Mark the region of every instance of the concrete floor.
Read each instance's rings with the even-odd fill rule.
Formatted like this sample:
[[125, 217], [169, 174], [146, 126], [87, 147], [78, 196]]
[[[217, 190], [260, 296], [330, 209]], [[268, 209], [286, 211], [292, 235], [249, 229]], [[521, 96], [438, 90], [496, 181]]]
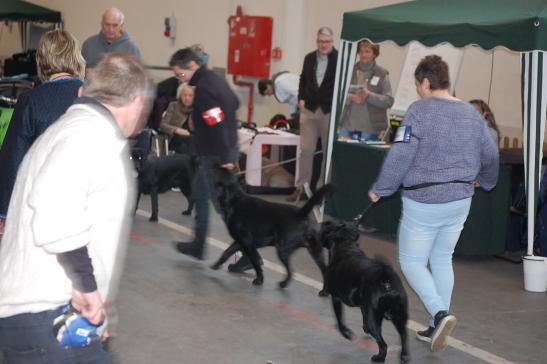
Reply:
[[[316, 296], [322, 280], [319, 271], [305, 250], [298, 251], [292, 260], [295, 271], [299, 273], [287, 290], [277, 289], [277, 283], [283, 276], [284, 269], [280, 265], [272, 247], [260, 251], [265, 260], [265, 284], [257, 288], [250, 283], [255, 273], [240, 275], [228, 273], [225, 266], [217, 272], [208, 267], [220, 255], [223, 248], [231, 241], [218, 215], [214, 211], [206, 261], [198, 262], [177, 253], [172, 248], [171, 241], [191, 238], [193, 218], [180, 215], [187, 202], [179, 193], [169, 192], [160, 196], [160, 223], [148, 223], [149, 198], [144, 196], [135, 219], [117, 302], [118, 316], [117, 335], [110, 345], [116, 362], [136, 364], [165, 363], [271, 363], [280, 364], [367, 363], [376, 351], [376, 345], [372, 338], [363, 334], [360, 312], [357, 308], [345, 308], [346, 322], [358, 338], [352, 342], [345, 339], [335, 330], [330, 299]], [[454, 292], [452, 311], [459, 321], [449, 347], [440, 353], [431, 353], [427, 345], [414, 339], [415, 331], [427, 322], [424, 308], [411, 290], [407, 288], [410, 301], [409, 343], [413, 363], [547, 363], [547, 295], [543, 293], [530, 293], [523, 290], [522, 266], [490, 257], [470, 258], [456, 257], [455, 262], [456, 284]], [[380, 253], [393, 262], [396, 256], [396, 246], [392, 237], [375, 233], [362, 235], [360, 244], [369, 255]], [[399, 338], [391, 322], [386, 321], [383, 330], [389, 351], [386, 363], [398, 363]], [[281, 201], [281, 196], [265, 197]]]

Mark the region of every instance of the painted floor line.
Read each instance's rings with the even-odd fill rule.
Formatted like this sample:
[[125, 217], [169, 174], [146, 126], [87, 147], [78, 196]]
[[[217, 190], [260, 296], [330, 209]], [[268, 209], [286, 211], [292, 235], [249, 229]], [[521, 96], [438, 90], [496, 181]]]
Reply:
[[[457, 339], [450, 337], [448, 341], [448, 345], [458, 350], [491, 364], [515, 364], [505, 359]], [[158, 223], [166, 227], [189, 236], [193, 236], [193, 230], [173, 222], [160, 217]], [[293, 279], [301, 283], [318, 290], [322, 289], [323, 284], [320, 282], [304, 275], [294, 272]], [[272, 271], [282, 274], [286, 274], [285, 268], [282, 266], [267, 260], [263, 258], [264, 267]], [[230, 245], [222, 241], [208, 236], [207, 243], [222, 250], [226, 249]], [[423, 330], [427, 327], [409, 319], [407, 327], [413, 331]], [[144, 217], [148, 217], [150, 212], [138, 209], [137, 214]]]

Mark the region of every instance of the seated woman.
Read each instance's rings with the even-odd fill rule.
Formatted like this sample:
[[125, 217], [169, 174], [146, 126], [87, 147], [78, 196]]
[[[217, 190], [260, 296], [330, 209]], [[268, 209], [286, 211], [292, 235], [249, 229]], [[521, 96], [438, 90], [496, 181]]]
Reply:
[[360, 137], [367, 140], [377, 140], [380, 133], [386, 129], [388, 125], [387, 115], [386, 110], [391, 107], [394, 101], [387, 70], [377, 65], [375, 60], [380, 53], [380, 46], [367, 41], [360, 41], [358, 47], [359, 61], [355, 64], [347, 103], [343, 114], [340, 132], [340, 135], [344, 137], [352, 137], [353, 132], [360, 132]]
[[474, 99], [470, 101], [470, 102], [482, 116], [485, 120], [487, 122], [488, 130], [492, 136], [497, 145], [499, 146], [500, 138], [500, 132], [497, 126], [494, 115], [489, 106], [485, 101], [478, 99]]
[[194, 88], [187, 84], [182, 84], [179, 88], [179, 96], [178, 100], [171, 102], [163, 116], [160, 125], [160, 130], [170, 136], [169, 150], [173, 151], [180, 154], [193, 154], [193, 149], [191, 133], [193, 132], [193, 125], [190, 117], [194, 98]]

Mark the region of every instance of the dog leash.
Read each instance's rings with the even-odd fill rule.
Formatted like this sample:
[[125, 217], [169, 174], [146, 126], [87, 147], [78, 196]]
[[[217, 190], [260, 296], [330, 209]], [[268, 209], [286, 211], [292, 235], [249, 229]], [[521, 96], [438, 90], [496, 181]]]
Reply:
[[[260, 170], [264, 170], [278, 166], [279, 166], [293, 162], [298, 160], [298, 156], [294, 158], [288, 159], [283, 161], [270, 164], [266, 166], [261, 167], [238, 172], [235, 174], [238, 176], [246, 174], [248, 172], [252, 172]], [[322, 151], [316, 151], [313, 155], [321, 154], [324, 152]]]
[[[436, 182], [424, 183], [407, 187], [403, 186], [400, 187], [399, 190], [413, 190], [420, 189], [432, 186], [441, 185], [443, 184], [454, 183], [470, 184], [473, 183], [469, 181], [453, 180], [454, 181], [440, 182]], [[375, 203], [371, 201], [353, 220], [353, 225], [357, 226], [361, 223], [365, 215], [368, 211]]]
[[357, 227], [358, 226], [359, 226], [363, 219], [365, 215], [368, 211], [374, 204], [374, 202], [370, 201], [368, 205], [353, 219], [353, 225]]

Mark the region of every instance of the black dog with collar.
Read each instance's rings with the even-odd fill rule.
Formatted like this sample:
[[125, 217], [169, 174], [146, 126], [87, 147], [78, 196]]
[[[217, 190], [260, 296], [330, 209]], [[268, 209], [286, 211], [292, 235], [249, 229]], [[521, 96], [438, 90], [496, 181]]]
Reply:
[[329, 260], [326, 273], [326, 283], [328, 291], [331, 295], [333, 308], [337, 321], [338, 330], [347, 339], [352, 339], [354, 333], [343, 323], [343, 308], [342, 303], [351, 307], [360, 307], [363, 319], [363, 330], [375, 338], [380, 351], [372, 357], [372, 361], [384, 363], [387, 352], [387, 345], [382, 336], [382, 322], [384, 318], [391, 320], [400, 335], [401, 344], [400, 363], [408, 363], [411, 359], [408, 351], [406, 326], [408, 319], [408, 299], [400, 278], [390, 265], [381, 259], [371, 259], [361, 250], [357, 242], [359, 238], [359, 232], [355, 226], [341, 222], [326, 221], [322, 224], [319, 237], [324, 247], [329, 248]]

